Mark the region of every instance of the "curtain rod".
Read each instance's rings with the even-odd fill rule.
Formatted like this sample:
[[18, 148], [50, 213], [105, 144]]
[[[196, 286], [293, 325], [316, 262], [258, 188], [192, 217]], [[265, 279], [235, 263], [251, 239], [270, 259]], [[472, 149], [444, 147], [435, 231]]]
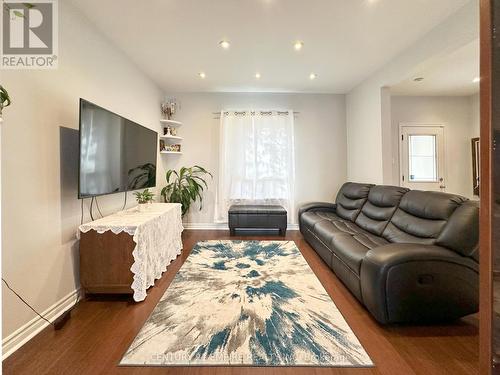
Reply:
[[[223, 111], [219, 111], [217, 112], [212, 112], [212, 114], [217, 115], [221, 115], [219, 114]], [[293, 112], [294, 116], [296, 114], [300, 114], [300, 112], [295, 111]], [[265, 112], [267, 111], [263, 110], [261, 110]]]
[[[213, 115], [217, 117], [213, 117], [213, 119], [220, 119], [220, 117], [221, 111], [217, 112], [212, 112]], [[295, 116], [299, 114], [300, 114], [300, 112], [294, 111], [293, 114]]]

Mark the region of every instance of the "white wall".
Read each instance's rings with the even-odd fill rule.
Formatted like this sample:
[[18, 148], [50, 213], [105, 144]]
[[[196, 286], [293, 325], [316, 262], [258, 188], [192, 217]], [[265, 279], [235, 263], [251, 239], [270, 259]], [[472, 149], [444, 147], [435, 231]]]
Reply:
[[471, 112], [473, 128], [472, 138], [481, 136], [480, 135], [480, 95], [479, 93], [470, 97], [472, 114]]
[[[186, 94], [171, 94], [166, 97], [175, 97], [182, 106], [175, 118], [184, 122], [178, 133], [183, 136], [183, 155], [162, 155], [168, 168], [176, 168], [200, 164], [215, 174], [213, 184], [205, 195], [205, 207], [203, 211], [192, 210], [185, 220], [190, 223], [212, 224], [214, 220], [214, 205], [218, 166], [219, 122], [212, 113], [225, 109], [247, 109], [251, 108], [290, 109], [300, 112], [295, 120], [295, 144], [296, 178], [295, 182], [296, 206], [308, 201], [319, 200], [332, 201], [342, 183], [346, 182], [346, 140], [345, 117], [345, 97], [340, 95], [286, 94], [252, 93], [190, 93]], [[292, 216], [295, 220], [296, 212]]]
[[[17, 291], [39, 311], [43, 311], [76, 288], [79, 284], [78, 267], [78, 250], [75, 234], [80, 221], [80, 202], [77, 198], [78, 138], [78, 99], [82, 97], [160, 132], [158, 108], [164, 94], [119, 51], [101, 35], [66, 2], [60, 1], [59, 6], [59, 23], [60, 57], [58, 70], [49, 71], [3, 71], [1, 81], [11, 94], [13, 104], [4, 110], [4, 117], [1, 153], [2, 171], [2, 235], [3, 239], [2, 274]], [[2, 285], [3, 299], [3, 337], [7, 336], [34, 317], [33, 313]], [[124, 195], [100, 197], [99, 201], [105, 214], [120, 209]]]
[[389, 179], [393, 168], [391, 157], [393, 151], [388, 149], [392, 143], [383, 144], [383, 134], [390, 134], [391, 122], [387, 114], [390, 109], [383, 107], [391, 104], [387, 99], [384, 89], [411, 77], [424, 66], [444, 55], [478, 38], [479, 30], [478, 0], [472, 0], [466, 5], [389, 63], [362, 82], [347, 95], [347, 105], [348, 175], [348, 180], [377, 183], [390, 183]]
[[392, 184], [399, 185], [399, 124], [404, 123], [437, 124], [444, 125], [446, 173], [445, 177], [446, 191], [471, 198], [473, 197], [472, 184], [472, 161], [471, 140], [475, 135], [474, 125], [479, 121], [476, 117], [480, 114], [473, 112], [473, 97], [433, 97], [392, 96], [391, 101], [392, 127], [392, 157], [394, 161], [392, 173], [393, 179]]

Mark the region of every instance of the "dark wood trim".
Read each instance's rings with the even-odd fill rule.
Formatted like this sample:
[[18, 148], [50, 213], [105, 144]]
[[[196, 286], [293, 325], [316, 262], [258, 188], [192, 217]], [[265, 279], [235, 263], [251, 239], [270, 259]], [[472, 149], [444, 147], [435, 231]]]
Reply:
[[493, 301], [492, 282], [492, 190], [492, 169], [491, 162], [492, 140], [492, 123], [491, 119], [492, 107], [491, 81], [492, 63], [492, 0], [480, 0], [480, 62], [481, 76], [480, 99], [481, 116], [480, 137], [481, 141], [480, 160], [481, 179], [480, 188], [480, 300], [480, 373], [485, 375], [492, 373], [492, 305]]

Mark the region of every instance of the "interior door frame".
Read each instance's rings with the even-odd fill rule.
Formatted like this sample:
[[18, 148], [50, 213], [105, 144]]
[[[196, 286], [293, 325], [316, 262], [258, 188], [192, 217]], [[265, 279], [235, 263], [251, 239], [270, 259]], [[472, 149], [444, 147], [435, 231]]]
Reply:
[[403, 158], [403, 151], [401, 139], [403, 127], [432, 127], [434, 128], [439, 127], [443, 128], [442, 148], [443, 159], [444, 157], [443, 165], [444, 171], [441, 175], [444, 179], [445, 185], [447, 181], [447, 175], [446, 154], [446, 123], [433, 123], [411, 122], [400, 122], [398, 129], [398, 150], [399, 158], [398, 162], [399, 166], [399, 186], [403, 186], [403, 176], [404, 172], [403, 170], [404, 166], [402, 162]]
[[492, 221], [492, 140], [492, 69], [493, 5], [493, 0], [480, 0], [480, 114], [481, 118], [480, 131], [480, 174], [481, 178], [480, 189], [480, 236], [479, 240], [480, 256], [479, 274], [480, 278], [479, 289], [479, 373], [488, 375], [492, 374], [493, 345], [492, 341], [493, 297], [493, 288]]

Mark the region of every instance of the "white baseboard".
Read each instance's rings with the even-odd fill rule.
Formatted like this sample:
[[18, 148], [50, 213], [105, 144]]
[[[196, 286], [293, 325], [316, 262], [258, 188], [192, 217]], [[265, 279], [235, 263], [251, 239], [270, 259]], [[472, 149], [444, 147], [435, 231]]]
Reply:
[[190, 230], [229, 230], [228, 225], [227, 223], [183, 223], [184, 228]]
[[[2, 340], [2, 361], [8, 357], [23, 345], [43, 330], [49, 324], [37, 316], [36, 317]], [[66, 311], [74, 305], [81, 290], [77, 289], [61, 299], [41, 313], [45, 317], [51, 322], [53, 322]]]
[[[183, 223], [184, 228], [190, 230], [229, 230], [228, 225], [227, 223]], [[299, 228], [298, 224], [288, 224], [287, 226], [287, 230], [299, 230]]]

